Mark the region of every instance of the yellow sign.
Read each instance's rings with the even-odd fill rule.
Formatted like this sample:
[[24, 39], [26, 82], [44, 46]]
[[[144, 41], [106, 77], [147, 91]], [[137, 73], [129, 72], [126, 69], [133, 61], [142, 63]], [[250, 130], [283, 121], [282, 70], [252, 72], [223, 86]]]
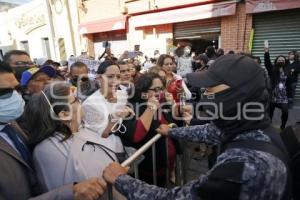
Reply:
[[254, 29], [252, 29], [250, 35], [248, 47], [249, 52], [253, 51], [252, 50], [253, 44], [254, 33]]

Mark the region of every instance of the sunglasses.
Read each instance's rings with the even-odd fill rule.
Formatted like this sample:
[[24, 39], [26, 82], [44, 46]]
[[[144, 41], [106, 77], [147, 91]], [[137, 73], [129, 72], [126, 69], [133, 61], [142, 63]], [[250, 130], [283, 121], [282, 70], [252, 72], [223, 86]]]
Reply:
[[13, 93], [14, 89], [12, 88], [4, 88], [2, 89], [1, 87], [0, 92], [0, 99], [5, 99], [11, 97]]
[[19, 85], [13, 88], [0, 88], [0, 99], [4, 99], [8, 98], [12, 96], [14, 90], [19, 91], [21, 91], [21, 89]]
[[[89, 78], [87, 77], [81, 77], [80, 76], [80, 81], [84, 82], [88, 82], [89, 80]], [[77, 82], [79, 78], [79, 77], [75, 77], [74, 76], [73, 81]]]

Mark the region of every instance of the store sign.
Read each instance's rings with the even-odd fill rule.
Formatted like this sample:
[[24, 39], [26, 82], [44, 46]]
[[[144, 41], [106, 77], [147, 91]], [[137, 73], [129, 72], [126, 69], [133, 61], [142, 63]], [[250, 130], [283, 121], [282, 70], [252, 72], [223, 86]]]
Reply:
[[33, 14], [29, 13], [27, 14], [23, 14], [17, 19], [16, 20], [15, 24], [19, 29], [23, 30], [25, 34], [27, 34], [40, 27], [46, 25], [46, 22], [45, 17], [43, 13], [37, 13]]
[[246, 12], [249, 13], [258, 13], [271, 11], [282, 10], [298, 8], [300, 8], [300, 0], [247, 0], [246, 3]]
[[168, 11], [164, 11], [155, 13], [151, 13], [142, 15], [134, 16], [130, 18], [130, 23], [134, 25], [135, 27], [139, 27], [153, 25], [165, 24], [182, 22], [195, 20], [206, 19], [216, 17], [227, 16], [234, 15], [236, 11], [236, 1], [230, 1], [226, 2], [213, 4], [202, 5], [177, 9]]

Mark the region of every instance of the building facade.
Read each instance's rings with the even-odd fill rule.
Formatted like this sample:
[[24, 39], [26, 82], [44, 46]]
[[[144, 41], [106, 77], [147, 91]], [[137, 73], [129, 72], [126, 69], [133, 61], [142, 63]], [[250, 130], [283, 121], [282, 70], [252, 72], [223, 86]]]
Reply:
[[[141, 51], [148, 56], [153, 56], [154, 51], [158, 50], [162, 53], [167, 53], [173, 50], [179, 45], [190, 45], [194, 53], [202, 53], [207, 46], [212, 45], [218, 48], [223, 48], [226, 52], [230, 51], [251, 53], [257, 56], [260, 56], [263, 62], [263, 56], [265, 44], [268, 44], [272, 60], [278, 55], [287, 55], [290, 50], [300, 50], [300, 0], [187, 0], [183, 1], [149, 0], [80, 0], [78, 9], [79, 17], [79, 31], [85, 47], [89, 54], [96, 57], [103, 53], [104, 49], [104, 45], [106, 41], [110, 42], [112, 52], [118, 57], [125, 50], [133, 51], [135, 46], [139, 46]], [[296, 98], [300, 99], [300, 89], [297, 89]]]
[[[232, 50], [236, 52], [251, 52], [260, 55], [263, 50], [263, 45], [268, 36], [263, 34], [259, 24], [264, 23], [270, 19], [275, 15], [285, 13], [285, 18], [280, 21], [287, 26], [296, 17], [299, 7], [300, 0], [222, 0], [196, 0], [176, 1], [154, 0], [81, 0], [78, 7], [80, 25], [79, 30], [88, 51], [91, 55], [96, 56], [103, 51], [103, 42], [110, 41], [112, 46], [112, 51], [118, 55], [125, 50], [133, 50], [135, 45], [139, 45], [141, 51], [151, 56], [155, 50], [165, 53], [175, 48], [178, 44], [191, 45], [194, 52], [203, 52], [208, 45], [213, 45], [217, 48], [222, 48], [226, 51]], [[269, 31], [272, 33], [276, 26], [269, 25]], [[270, 45], [276, 46], [276, 40], [272, 41], [270, 37]], [[289, 48], [299, 49], [299, 45], [295, 44]]]
[[46, 58], [56, 60], [58, 61], [65, 60], [71, 55], [80, 55], [80, 39], [78, 30], [78, 13], [77, 11], [78, 7], [76, 1], [68, 0], [35, 0], [28, 3], [12, 8], [0, 13], [1, 19], [1, 38], [0, 49], [2, 49], [4, 53], [13, 49], [18, 49], [27, 51], [33, 59], [36, 58]]

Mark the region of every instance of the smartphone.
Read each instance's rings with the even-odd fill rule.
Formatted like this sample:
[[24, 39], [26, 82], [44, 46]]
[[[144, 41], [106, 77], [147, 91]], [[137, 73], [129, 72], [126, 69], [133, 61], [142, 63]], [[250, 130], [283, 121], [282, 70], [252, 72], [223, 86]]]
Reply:
[[103, 48], [106, 48], [104, 49], [109, 48], [111, 47], [111, 43], [107, 41], [104, 41], [102, 44]]
[[269, 48], [269, 44], [268, 40], [265, 40], [264, 42], [264, 46], [265, 48]]
[[160, 93], [155, 94], [156, 99], [161, 103], [165, 101], [165, 93], [164, 92], [160, 92]]
[[180, 80], [176, 80], [176, 86], [177, 88], [181, 88], [182, 86], [182, 82], [183, 80], [181, 78]]

